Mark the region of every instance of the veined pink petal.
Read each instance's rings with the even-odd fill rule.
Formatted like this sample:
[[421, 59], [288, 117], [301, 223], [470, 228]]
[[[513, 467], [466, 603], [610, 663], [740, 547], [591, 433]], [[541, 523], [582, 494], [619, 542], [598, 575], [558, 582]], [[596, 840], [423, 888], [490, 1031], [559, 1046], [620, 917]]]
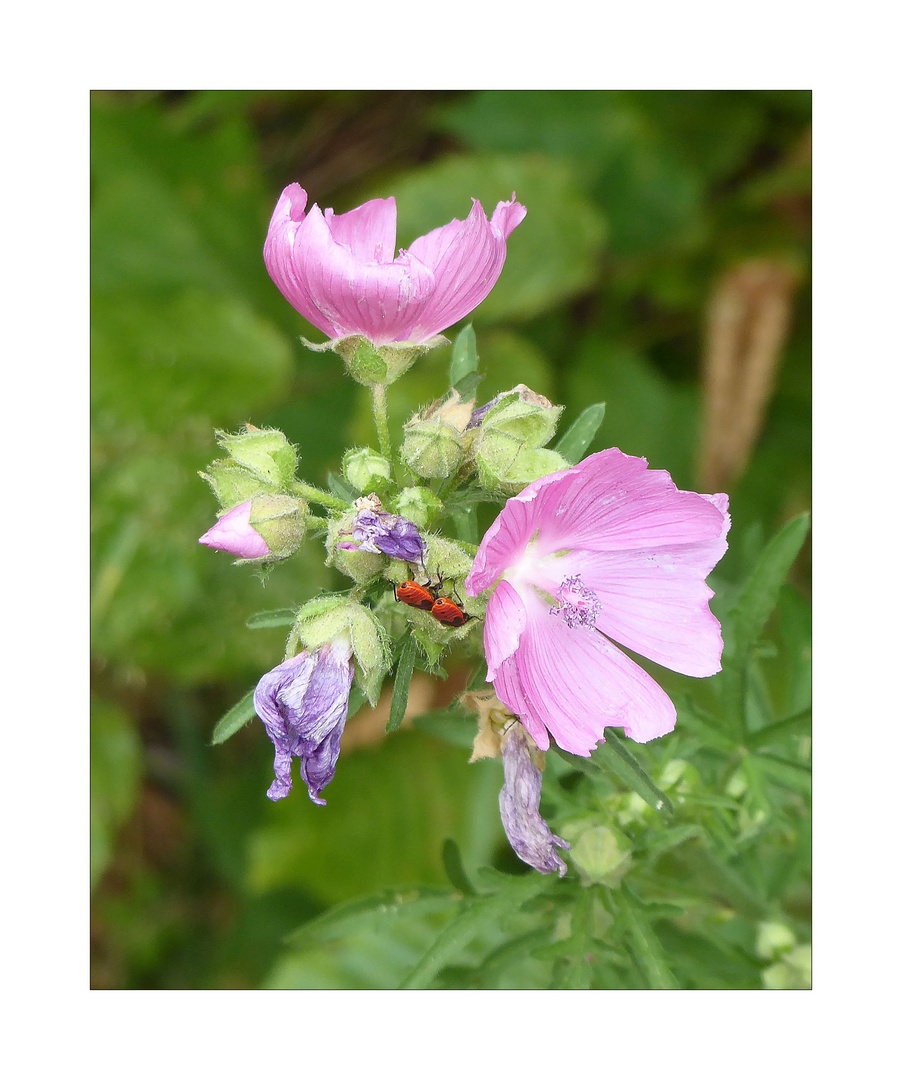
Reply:
[[723, 646], [720, 624], [707, 606], [713, 592], [704, 581], [727, 549], [726, 534], [730, 526], [726, 496], [707, 497], [722, 513], [721, 535], [715, 540], [639, 550], [607, 552], [575, 550], [545, 564], [563, 577], [579, 573], [582, 583], [594, 591], [602, 605], [595, 624], [599, 630], [621, 644], [673, 670], [696, 677], [707, 677], [719, 671]]
[[297, 232], [296, 249], [303, 259], [295, 258], [298, 274], [314, 304], [338, 331], [338, 336], [359, 332], [377, 345], [410, 339], [410, 326], [420, 315], [435, 286], [432, 272], [418, 260], [403, 254], [393, 262], [383, 263], [359, 257], [348, 247], [336, 240], [322, 213], [314, 206]]
[[512, 231], [522, 222], [526, 215], [527, 211], [523, 205], [516, 202], [516, 193], [514, 192], [510, 201], [501, 201], [497, 204], [492, 216], [491, 223], [501, 232], [506, 240]]
[[309, 322], [331, 338], [341, 333], [331, 320], [326, 317], [313, 300], [307, 287], [305, 276], [299, 271], [302, 258], [298, 250], [297, 235], [305, 219], [307, 193], [296, 183], [288, 186], [279, 198], [271, 220], [263, 250], [265, 264], [270, 275], [279, 289], [292, 306]]
[[496, 672], [492, 681], [497, 696], [511, 711], [518, 715], [521, 722], [541, 750], [548, 751], [550, 743], [548, 730], [542, 720], [535, 712], [524, 691], [519, 673], [516, 654], [501, 663]]
[[475, 308], [489, 293], [500, 275], [506, 256], [506, 237], [525, 215], [526, 209], [515, 203], [500, 213], [496, 210], [500, 224], [489, 222], [479, 201], [474, 199], [471, 212], [463, 223], [456, 220], [416, 241], [411, 245], [410, 252], [434, 270], [436, 288], [412, 330], [412, 336], [417, 340], [430, 337], [458, 321]]
[[471, 571], [466, 580], [466, 592], [474, 597], [487, 588], [510, 567], [519, 561], [536, 531], [538, 515], [533, 504], [544, 488], [557, 483], [564, 474], [559, 472], [547, 475], [533, 482], [518, 495], [509, 499], [486, 533], [480, 545]]
[[630, 456], [612, 448], [590, 456], [571, 470], [559, 474], [559, 485], [553, 493], [547, 488], [543, 489], [532, 504], [539, 533], [537, 555], [564, 549], [579, 548], [595, 551], [610, 551], [639, 549], [716, 540], [723, 533], [723, 515], [712, 501], [696, 493], [680, 491], [665, 470], [649, 470], [645, 459]]
[[497, 668], [516, 651], [523, 631], [526, 625], [526, 609], [519, 595], [512, 585], [503, 580], [498, 583], [497, 589], [488, 602], [485, 619], [484, 641], [488, 668], [487, 679], [491, 682]]
[[598, 632], [589, 627], [569, 627], [561, 620], [550, 615], [548, 607], [537, 595], [527, 603], [528, 620], [516, 658], [523, 693], [562, 749], [586, 756], [603, 737], [604, 727], [621, 727], [627, 736], [639, 742], [645, 742], [674, 730], [676, 719], [675, 708], [666, 694], [644, 671]]
[[349, 248], [359, 259], [380, 262], [393, 262], [395, 254], [397, 213], [395, 198], [371, 200], [344, 214], [336, 215], [330, 208], [323, 213], [334, 239]]

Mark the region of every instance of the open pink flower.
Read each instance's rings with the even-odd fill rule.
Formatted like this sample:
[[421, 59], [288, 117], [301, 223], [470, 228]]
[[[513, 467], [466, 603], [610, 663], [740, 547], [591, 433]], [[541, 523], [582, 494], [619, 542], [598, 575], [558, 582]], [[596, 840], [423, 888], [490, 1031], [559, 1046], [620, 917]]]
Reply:
[[618, 727], [640, 743], [672, 731], [677, 717], [671, 700], [650, 676], [610, 642], [609, 638], [673, 670], [701, 678], [718, 672], [723, 645], [719, 624], [707, 606], [712, 593], [704, 580], [725, 552], [729, 520], [727, 495], [703, 495], [678, 490], [667, 472], [648, 469], [646, 461], [612, 448], [591, 456], [573, 468], [540, 478], [508, 501], [484, 538], [465, 586], [472, 597], [498, 582], [485, 613], [485, 641], [488, 675], [500, 700], [516, 713], [541, 750], [549, 747], [549, 732], [561, 748], [588, 757], [608, 726]]
[[296, 182], [284, 190], [273, 213], [264, 247], [264, 261], [275, 284], [296, 310], [331, 339], [359, 333], [377, 345], [395, 342], [424, 342], [467, 315], [490, 293], [505, 262], [507, 237], [526, 215], [526, 208], [513, 200], [498, 203], [490, 222], [477, 199], [465, 221], [454, 220], [418, 239], [395, 257], [396, 207], [394, 198], [372, 200], [347, 213], [336, 216], [331, 208], [321, 211], [315, 203], [306, 214], [307, 194]]

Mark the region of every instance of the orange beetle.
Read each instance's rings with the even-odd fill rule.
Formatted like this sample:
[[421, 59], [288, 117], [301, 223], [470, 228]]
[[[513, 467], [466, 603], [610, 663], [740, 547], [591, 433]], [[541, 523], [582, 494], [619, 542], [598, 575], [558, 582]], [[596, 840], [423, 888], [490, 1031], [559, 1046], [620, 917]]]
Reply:
[[394, 587], [395, 599], [407, 605], [421, 610], [430, 611], [435, 603], [439, 587], [429, 584], [423, 585], [412, 580], [408, 580]]
[[436, 620], [447, 626], [458, 627], [463, 625], [473, 617], [463, 611], [460, 606], [448, 597], [437, 597], [431, 607], [431, 613]]

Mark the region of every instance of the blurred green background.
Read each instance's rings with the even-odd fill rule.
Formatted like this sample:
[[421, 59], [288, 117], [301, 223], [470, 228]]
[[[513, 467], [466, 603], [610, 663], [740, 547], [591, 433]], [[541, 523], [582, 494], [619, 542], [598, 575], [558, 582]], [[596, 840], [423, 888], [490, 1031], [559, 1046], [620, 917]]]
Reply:
[[[215, 500], [197, 474], [217, 453], [212, 432], [248, 423], [281, 427], [302, 452], [302, 476], [322, 485], [348, 444], [373, 442], [368, 398], [332, 356], [306, 351], [298, 336], [322, 340], [280, 296], [263, 266], [262, 247], [271, 210], [283, 186], [298, 180], [318, 204], [344, 212], [369, 197], [397, 197], [400, 244], [468, 212], [472, 196], [490, 210], [514, 191], [529, 215], [511, 237], [501, 282], [472, 317], [485, 376], [480, 399], [522, 382], [566, 407], [565, 422], [594, 401], [608, 403], [596, 449], [613, 444], [669, 471], [681, 488], [730, 491], [734, 525], [731, 548], [714, 581], [725, 596], [748, 574], [767, 537], [810, 504], [810, 93], [802, 91], [163, 91], [94, 93], [92, 107], [92, 972], [97, 988], [378, 987], [396, 985], [434, 933], [427, 917], [395, 934], [361, 931], [354, 943], [285, 951], [285, 935], [329, 907], [386, 889], [447, 884], [440, 848], [452, 836], [468, 865], [520, 871], [499, 826], [497, 762], [467, 763], [467, 751], [423, 728], [380, 739], [384, 719], [365, 710], [351, 720], [325, 811], [298, 793], [278, 806], [267, 802], [272, 746], [254, 722], [223, 746], [210, 747], [212, 725], [282, 656], [285, 630], [247, 630], [246, 619], [259, 610], [297, 605], [331, 583], [315, 545], [261, 578], [195, 542], [215, 518]], [[762, 651], [765, 691], [778, 717], [810, 705], [807, 547], [781, 594], [778, 653], [793, 642], [800, 660], [790, 668]], [[783, 867], [771, 899], [798, 928], [807, 921], [807, 799], [792, 788], [790, 819], [776, 796], [762, 799], [770, 817], [754, 835]], [[448, 347], [429, 353], [389, 394], [393, 424], [447, 388]], [[683, 964], [682, 985], [759, 985], [766, 953], [724, 973], [702, 944]], [[447, 704], [461, 684], [454, 670], [447, 686], [416, 682], [411, 696], [425, 711]]]

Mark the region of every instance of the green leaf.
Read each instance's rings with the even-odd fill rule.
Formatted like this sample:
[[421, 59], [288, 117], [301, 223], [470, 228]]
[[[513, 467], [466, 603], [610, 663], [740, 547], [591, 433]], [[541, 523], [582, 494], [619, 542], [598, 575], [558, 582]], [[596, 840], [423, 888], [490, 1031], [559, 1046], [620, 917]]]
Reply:
[[291, 933], [285, 941], [289, 946], [296, 948], [320, 942], [328, 942], [362, 930], [384, 930], [386, 924], [407, 916], [429, 914], [440, 912], [457, 903], [459, 899], [445, 887], [422, 887], [409, 890], [387, 889], [370, 896], [355, 899], [336, 905]]
[[725, 644], [725, 661], [735, 664], [744, 661], [776, 606], [782, 586], [807, 537], [810, 523], [810, 515], [805, 513], [788, 522], [767, 545], [751, 575], [744, 586], [733, 609], [727, 617], [729, 631], [728, 640]]
[[459, 333], [454, 342], [449, 372], [450, 385], [457, 389], [464, 379], [476, 373], [478, 369], [478, 357], [476, 345], [476, 337], [471, 324], [467, 324]]
[[668, 797], [658, 788], [624, 744], [623, 738], [609, 727], [605, 732], [605, 741], [587, 758], [572, 754], [555, 746], [557, 753], [574, 767], [589, 775], [598, 769], [604, 769], [611, 773], [629, 788], [637, 793], [652, 808], [669, 816], [673, 814], [674, 808]]
[[247, 628], [252, 630], [282, 627], [294, 625], [297, 614], [297, 608], [281, 608], [259, 612], [249, 617], [246, 621]]
[[650, 924], [649, 918], [637, 896], [624, 884], [621, 888], [621, 900], [620, 909], [624, 916], [628, 934], [633, 946], [633, 955], [641, 972], [652, 989], [678, 989], [680, 985], [667, 963], [665, 953]]
[[94, 698], [91, 703], [90, 748], [90, 873], [91, 889], [95, 887], [112, 858], [117, 834], [134, 810], [139, 796], [142, 767], [142, 751], [141, 740], [129, 716], [114, 704]]
[[416, 643], [412, 635], [408, 633], [403, 640], [396, 668], [392, 698], [389, 717], [386, 727], [386, 732], [391, 733], [398, 729], [404, 717], [407, 706], [410, 686], [416, 655]]
[[224, 715], [217, 723], [212, 733], [211, 744], [216, 745], [224, 743], [256, 716], [253, 699], [254, 690], [252, 689]]
[[605, 403], [596, 403], [586, 408], [568, 429], [553, 448], [573, 465], [581, 461], [598, 432], [603, 422], [605, 411]]
[[420, 989], [428, 987], [442, 967], [454, 960], [476, 935], [494, 927], [502, 917], [512, 914], [530, 899], [550, 886], [544, 875], [534, 873], [506, 880], [494, 895], [481, 896], [470, 901], [464, 911], [443, 929], [434, 942], [400, 985], [399, 989]]
[[463, 866], [461, 852], [456, 842], [451, 838], [446, 838], [442, 847], [442, 861], [449, 879], [454, 887], [467, 896], [475, 895], [476, 891], [469, 879]]
[[332, 493], [348, 503], [349, 505], [359, 498], [361, 494], [358, 490], [348, 483], [341, 474], [329, 471], [327, 478], [327, 486]]
[[746, 744], [751, 750], [770, 745], [787, 735], [810, 733], [812, 713], [811, 708], [806, 708], [795, 715], [768, 725], [748, 735], [746, 739]]

